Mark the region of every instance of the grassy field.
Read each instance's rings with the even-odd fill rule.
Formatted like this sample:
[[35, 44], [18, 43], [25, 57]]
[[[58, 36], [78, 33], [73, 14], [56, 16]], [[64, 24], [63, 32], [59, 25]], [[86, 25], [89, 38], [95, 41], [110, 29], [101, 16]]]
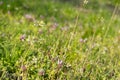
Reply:
[[119, 0], [104, 0], [90, 0], [81, 1], [83, 0], [78, 1], [58, 0], [0, 0], [0, 80], [120, 80], [120, 7]]

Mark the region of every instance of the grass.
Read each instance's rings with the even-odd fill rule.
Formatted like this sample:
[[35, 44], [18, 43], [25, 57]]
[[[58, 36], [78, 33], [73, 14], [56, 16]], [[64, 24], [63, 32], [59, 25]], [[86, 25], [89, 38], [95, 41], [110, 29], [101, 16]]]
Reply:
[[0, 2], [0, 79], [3, 80], [119, 80], [120, 78], [120, 25], [120, 14], [119, 16], [120, 8], [120, 4], [113, 1], [113, 0], [109, 1], [105, 0], [97, 1], [94, 0], [88, 1], [88, 4], [81, 3], [80, 5], [75, 5], [76, 3], [60, 1], [58, 0], [35, 0], [37, 1], [29, 0], [10, 0], [6, 1], [2, 0]]

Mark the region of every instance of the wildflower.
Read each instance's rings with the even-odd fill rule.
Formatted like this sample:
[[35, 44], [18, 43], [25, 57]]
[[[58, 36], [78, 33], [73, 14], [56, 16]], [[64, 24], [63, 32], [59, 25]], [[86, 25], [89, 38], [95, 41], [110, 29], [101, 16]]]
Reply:
[[38, 21], [38, 25], [42, 27], [46, 26], [45, 25], [45, 22], [44, 21], [40, 21], [39, 23]]
[[58, 26], [58, 25], [59, 24], [55, 23], [53, 24], [52, 24], [49, 30], [49, 32], [51, 32], [55, 30]]
[[81, 37], [80, 41], [81, 43], [85, 43], [87, 40], [87, 38], [83, 39]]
[[44, 69], [40, 69], [38, 73], [40, 76], [44, 76], [45, 74], [45, 70]]
[[42, 34], [43, 32], [40, 28], [38, 31], [39, 34]]
[[84, 41], [81, 37], [80, 42], [84, 42]]
[[33, 63], [37, 63], [37, 58], [35, 57], [33, 57], [32, 61]]
[[61, 30], [63, 31], [67, 31], [69, 27], [65, 26], [66, 27], [62, 27]]
[[26, 14], [25, 16], [26, 20], [31, 21], [29, 22], [35, 21], [35, 18], [30, 14]]
[[26, 35], [24, 34], [20, 36], [20, 40], [22, 41], [26, 41], [25, 40]]
[[21, 69], [24, 73], [27, 69], [28, 68], [24, 65], [23, 66], [22, 64]]
[[63, 65], [63, 61], [62, 60], [58, 60], [58, 66], [60, 69]]
[[87, 40], [87, 38], [85, 38], [84, 41], [85, 43]]
[[84, 4], [87, 4], [89, 2], [86, 0], [84, 0]]
[[51, 27], [54, 29], [56, 29], [58, 26], [57, 22], [56, 24], [55, 22]]

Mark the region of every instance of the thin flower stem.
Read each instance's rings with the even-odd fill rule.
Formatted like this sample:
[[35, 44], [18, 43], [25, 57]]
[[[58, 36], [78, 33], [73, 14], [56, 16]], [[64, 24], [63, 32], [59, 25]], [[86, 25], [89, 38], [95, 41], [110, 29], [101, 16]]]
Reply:
[[110, 26], [114, 17], [115, 14], [118, 8], [118, 3], [116, 3], [115, 7], [110, 20], [107, 26], [106, 33], [105, 31], [104, 39], [106, 37], [110, 28]]

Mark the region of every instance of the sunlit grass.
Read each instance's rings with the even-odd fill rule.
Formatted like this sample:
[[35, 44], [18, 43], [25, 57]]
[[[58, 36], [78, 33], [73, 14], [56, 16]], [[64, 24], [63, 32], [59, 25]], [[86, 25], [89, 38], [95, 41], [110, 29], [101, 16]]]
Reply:
[[119, 4], [115, 5], [115, 3], [110, 5], [116, 6], [113, 11], [108, 9], [110, 8], [105, 7], [108, 2], [107, 1], [103, 4], [104, 1], [98, 1], [99, 6], [94, 5], [92, 1], [79, 7], [67, 2], [64, 3], [59, 1], [55, 2], [55, 1], [44, 0], [44, 1], [40, 0], [32, 1], [30, 2], [26, 0], [22, 2], [22, 0], [21, 0], [11, 2], [9, 1], [2, 1], [3, 3], [0, 2], [0, 6], [2, 6], [0, 9], [0, 79], [3, 80], [33, 80], [65, 80], [88, 80], [86, 79], [95, 80], [99, 79], [102, 80], [118, 80], [120, 77], [120, 35], [120, 21], [119, 8]]

